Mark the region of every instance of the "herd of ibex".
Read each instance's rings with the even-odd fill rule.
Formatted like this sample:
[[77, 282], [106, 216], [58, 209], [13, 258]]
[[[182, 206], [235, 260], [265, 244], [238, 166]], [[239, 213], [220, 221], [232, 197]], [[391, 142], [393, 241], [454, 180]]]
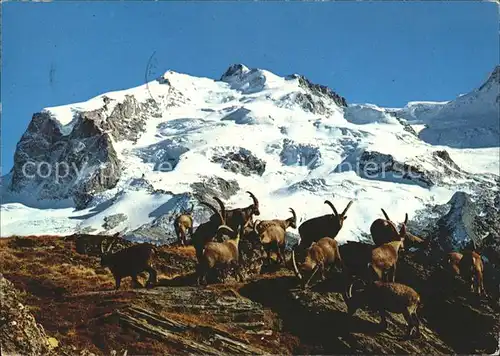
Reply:
[[[396, 270], [399, 253], [404, 250], [406, 240], [427, 248], [430, 240], [424, 240], [407, 231], [408, 214], [398, 230], [396, 225], [382, 208], [385, 219], [376, 219], [369, 228], [374, 244], [351, 242], [339, 245], [335, 239], [347, 218], [347, 213], [354, 201], [350, 201], [340, 215], [331, 201], [325, 200], [333, 213], [311, 218], [298, 226], [300, 242], [292, 248], [291, 266], [301, 285], [305, 290], [318, 271], [324, 280], [326, 271], [334, 266], [341, 269], [346, 281], [343, 296], [348, 308], [348, 313], [353, 315], [360, 306], [367, 306], [380, 313], [382, 326], [386, 327], [386, 312], [403, 314], [408, 324], [407, 336], [420, 334], [417, 312], [420, 302], [420, 296], [412, 287], [396, 282]], [[194, 230], [192, 213], [194, 207], [176, 217], [174, 227], [180, 245], [187, 245], [189, 235], [196, 252], [197, 264], [197, 284], [207, 283], [207, 274], [212, 270], [232, 270], [236, 279], [244, 280], [240, 267], [240, 241], [247, 239], [259, 239], [262, 251], [266, 251], [267, 262], [271, 263], [271, 253], [275, 251], [277, 263], [287, 265], [285, 257], [286, 233], [288, 228], [297, 229], [297, 214], [290, 208], [292, 216], [285, 219], [254, 220], [254, 216], [260, 216], [258, 199], [251, 192], [247, 192], [253, 200], [252, 204], [243, 208], [227, 209], [219, 197], [212, 198], [219, 204], [219, 209], [207, 202], [200, 202], [213, 212], [209, 219]], [[112, 243], [105, 252], [102, 248], [102, 266], [108, 266], [116, 280], [116, 289], [120, 288], [120, 280], [129, 275], [138, 286], [137, 275], [146, 270], [149, 274], [147, 286], [156, 284], [156, 272], [152, 265], [152, 257], [156, 249], [151, 244], [139, 244], [111, 254]], [[446, 263], [449, 270], [465, 279], [478, 294], [485, 294], [483, 283], [483, 263], [479, 254], [470, 251], [462, 253], [455, 252], [449, 253]], [[302, 262], [297, 265], [297, 255]]]

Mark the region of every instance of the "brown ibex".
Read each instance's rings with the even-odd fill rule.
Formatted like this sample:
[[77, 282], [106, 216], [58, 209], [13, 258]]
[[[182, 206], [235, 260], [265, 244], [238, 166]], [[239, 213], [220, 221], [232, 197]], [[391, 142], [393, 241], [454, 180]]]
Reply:
[[333, 214], [324, 215], [307, 220], [300, 225], [298, 229], [300, 237], [300, 243], [296, 246], [300, 252], [309, 247], [312, 243], [317, 241], [324, 237], [328, 237], [335, 238], [341, 229], [346, 218], [347, 218], [346, 213], [354, 201], [350, 201], [342, 213], [339, 215], [333, 204], [328, 199], [324, 203], [330, 206], [333, 211]]
[[448, 254], [447, 262], [454, 274], [459, 275], [468, 283], [470, 283], [470, 290], [477, 293], [479, 295], [487, 295], [486, 291], [485, 291], [483, 282], [484, 266], [480, 255], [474, 251], [464, 251], [463, 253], [453, 252]]
[[144, 271], [148, 272], [149, 276], [146, 287], [150, 287], [156, 285], [157, 271], [153, 268], [152, 259], [155, 252], [155, 248], [152, 244], [145, 243], [134, 245], [118, 251], [114, 253], [110, 253], [112, 247], [117, 242], [116, 238], [109, 246], [105, 252], [102, 243], [101, 246], [101, 250], [102, 254], [101, 259], [101, 267], [108, 267], [114, 276], [117, 290], [120, 288], [121, 278], [131, 276], [135, 287], [139, 286], [142, 287], [137, 278], [138, 274]]
[[[395, 280], [397, 263], [399, 250], [404, 248], [404, 243], [406, 232], [406, 226], [404, 223], [401, 228], [399, 233], [394, 226], [390, 225], [393, 229], [393, 234], [398, 234], [399, 236], [399, 240], [392, 241], [381, 245], [377, 247], [372, 250], [371, 263], [371, 267], [378, 277], [378, 278], [382, 280], [384, 276], [384, 272], [392, 271], [392, 282], [396, 281]], [[389, 277], [387, 273], [387, 280], [389, 280]]]
[[241, 282], [244, 280], [239, 267], [239, 242], [240, 240], [239, 229], [234, 230], [225, 224], [224, 218], [220, 214], [220, 220], [222, 221], [222, 225], [218, 227], [217, 234], [220, 235], [224, 235], [228, 238], [223, 242], [208, 242], [204, 247], [201, 258], [197, 266], [197, 272], [198, 276], [197, 281], [199, 285], [203, 280], [206, 284], [206, 278], [207, 274], [211, 269], [218, 268], [232, 268], [235, 278], [239, 278]]
[[[232, 228], [233, 230], [239, 227], [240, 229], [240, 235], [243, 235], [243, 231], [245, 227], [253, 221], [253, 215], [259, 216], [260, 215], [258, 198], [256, 198], [254, 194], [249, 191], [247, 191], [253, 201], [253, 203], [247, 207], [225, 210], [225, 214], [223, 216], [228, 226]], [[218, 202], [222, 210], [223, 203], [217, 196], [212, 198]], [[212, 220], [218, 220], [217, 214], [213, 214], [210, 218]]]
[[[323, 279], [325, 278], [324, 271], [328, 268], [336, 264], [339, 268], [342, 267], [342, 261], [336, 240], [328, 237], [325, 237], [314, 243], [306, 250], [306, 257], [304, 262], [298, 267], [295, 258], [295, 251], [292, 249], [292, 265], [295, 273], [301, 282], [303, 288], [306, 288], [313, 277], [318, 270], [321, 270], [321, 275]], [[310, 274], [308, 280], [304, 282], [304, 277], [301, 275], [306, 273]]]
[[351, 284], [344, 294], [344, 298], [348, 308], [348, 314], [353, 315], [360, 308], [366, 306], [375, 311], [379, 311], [381, 318], [380, 324], [385, 331], [387, 328], [387, 312], [403, 314], [408, 326], [407, 331], [407, 336], [411, 337], [414, 329], [416, 331], [415, 336], [420, 336], [420, 321], [417, 314], [417, 311], [421, 303], [419, 294], [412, 288], [406, 285], [400, 283], [376, 281], [359, 289], [353, 289], [354, 284]]
[[395, 240], [378, 246], [366, 243], [354, 242], [349, 241], [339, 247], [343, 263], [343, 273], [347, 280], [351, 280], [354, 275], [362, 278], [371, 279], [374, 271], [378, 279], [388, 279], [389, 275], [384, 273], [392, 270], [392, 281], [395, 281], [396, 266], [400, 249], [404, 248], [404, 237], [406, 233], [406, 225], [403, 224], [399, 234], [394, 226], [390, 225], [394, 229], [391, 234], [398, 236]]
[[[401, 238], [397, 232], [395, 223], [391, 220], [385, 210], [381, 209], [384, 215], [385, 219], [376, 219], [372, 224], [370, 228], [370, 232], [373, 240], [376, 246], [393, 241], [396, 241]], [[428, 247], [430, 239], [425, 240], [406, 231], [405, 237], [406, 241], [410, 241], [423, 246]], [[405, 219], [403, 224], [407, 225], [408, 219], [408, 214], [405, 214]]]
[[201, 202], [199, 203], [206, 206], [210, 209], [218, 216], [218, 219], [211, 219], [208, 221], [199, 225], [195, 231], [192, 238], [192, 243], [195, 249], [196, 253], [197, 260], [200, 261], [202, 254], [204, 248], [206, 244], [214, 239], [217, 233], [218, 227], [224, 223], [222, 217], [225, 213], [224, 209], [224, 205], [222, 204], [220, 213], [212, 204], [205, 202]]
[[194, 209], [194, 205], [192, 203], [190, 211], [186, 211], [177, 216], [174, 222], [174, 229], [178, 238], [178, 242], [182, 245], [187, 245], [187, 240], [186, 236], [189, 232], [190, 237], [193, 238], [193, 220], [192, 213]]
[[290, 207], [290, 211], [293, 216], [283, 220], [277, 219], [261, 221], [257, 224], [255, 224], [254, 228], [257, 232], [267, 254], [268, 263], [270, 264], [271, 260], [271, 252], [275, 251], [277, 255], [277, 261], [286, 264], [285, 259], [286, 233], [287, 227], [296, 228], [296, 222], [297, 218], [294, 210]]

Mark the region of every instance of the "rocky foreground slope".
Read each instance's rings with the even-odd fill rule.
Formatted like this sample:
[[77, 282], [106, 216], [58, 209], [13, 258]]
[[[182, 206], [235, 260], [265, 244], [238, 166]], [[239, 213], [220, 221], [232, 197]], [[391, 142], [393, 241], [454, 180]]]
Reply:
[[[382, 332], [378, 327], [379, 316], [368, 310], [359, 310], [353, 318], [347, 317], [345, 304], [341, 295], [340, 275], [334, 271], [327, 281], [317, 284], [309, 291], [299, 290], [293, 273], [284, 268], [268, 268], [243, 283], [229, 282], [202, 287], [194, 286], [194, 252], [191, 247], [160, 246], [155, 263], [159, 271], [159, 285], [152, 289], [132, 289], [127, 279], [120, 290], [115, 292], [111, 274], [99, 266], [99, 259], [93, 255], [104, 236], [87, 237], [74, 235], [66, 237], [20, 237], [1, 240], [0, 257], [2, 261], [2, 294], [9, 296], [2, 306], [1, 333], [2, 351], [44, 355], [50, 352], [60, 355], [99, 355], [113, 352], [133, 354], [274, 354], [447, 354], [494, 353], [497, 349], [500, 330], [498, 296], [494, 294], [489, 299], [472, 296], [462, 282], [449, 280], [437, 263], [433, 265], [425, 253], [405, 254], [398, 270], [398, 279], [414, 287], [422, 295], [423, 305], [420, 314], [423, 323], [422, 338], [415, 340], [404, 340], [404, 320], [399, 316], [390, 317], [388, 331]], [[17, 322], [30, 337], [19, 341], [13, 321]], [[495, 292], [488, 277], [486, 287]], [[36, 326], [30, 314], [44, 327]], [[77, 246], [79, 237], [86, 243]], [[18, 301], [22, 301], [24, 307], [20, 309]], [[50, 336], [52, 344], [45, 342]]]

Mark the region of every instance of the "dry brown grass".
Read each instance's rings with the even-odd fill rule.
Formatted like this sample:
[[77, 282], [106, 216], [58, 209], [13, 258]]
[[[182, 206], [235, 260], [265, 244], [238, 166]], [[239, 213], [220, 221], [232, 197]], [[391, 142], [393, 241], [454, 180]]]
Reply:
[[[43, 325], [48, 335], [56, 338], [63, 347], [75, 347], [79, 350], [85, 349], [98, 354], [109, 354], [112, 350], [123, 351], [127, 348], [128, 354], [155, 355], [178, 354], [183, 352], [172, 345], [142, 336], [131, 330], [126, 330], [117, 324], [103, 321], [116, 310], [131, 304], [148, 308], [132, 289], [130, 278], [124, 279], [120, 291], [114, 292], [114, 280], [109, 270], [101, 267], [99, 258], [76, 253], [74, 242], [57, 236], [32, 236], [20, 238], [0, 238], [0, 272], [16, 286], [39, 323]], [[267, 337], [247, 334], [242, 330], [237, 330], [219, 322], [209, 315], [202, 315], [161, 312], [164, 316], [198, 326], [207, 326], [233, 335], [254, 345], [259, 345], [276, 353], [289, 354], [296, 340], [293, 336], [278, 334]], [[170, 279], [192, 273], [196, 262], [195, 251], [192, 246], [159, 246], [155, 263], [159, 279]], [[244, 284], [215, 284], [207, 287], [223, 293], [228, 291], [238, 294], [238, 289]], [[201, 335], [193, 335], [194, 340]]]
[[[126, 290], [130, 287], [130, 281], [125, 279], [121, 291], [104, 297], [94, 292], [110, 290], [114, 289], [114, 280], [108, 270], [102, 269], [98, 258], [77, 254], [73, 242], [66, 242], [61, 237], [52, 236], [30, 237], [21, 239], [10, 238], [0, 239], [0, 264], [1, 272], [21, 292], [25, 302], [33, 313], [38, 322], [42, 324], [49, 335], [54, 337], [63, 345], [71, 345], [81, 349], [86, 348], [95, 353], [108, 352], [112, 349], [120, 350], [121, 346], [131, 342], [137, 335], [131, 337], [129, 333], [117, 332], [116, 326], [96, 322], [99, 316], [112, 312], [117, 305], [125, 304], [134, 296]], [[154, 349], [160, 346], [147, 345], [143, 342], [137, 350], [129, 348], [129, 352], [142, 353], [150, 347]]]

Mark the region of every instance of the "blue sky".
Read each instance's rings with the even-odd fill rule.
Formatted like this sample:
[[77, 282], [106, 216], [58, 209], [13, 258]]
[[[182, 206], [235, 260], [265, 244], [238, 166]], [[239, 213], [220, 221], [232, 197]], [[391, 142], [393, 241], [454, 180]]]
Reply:
[[5, 174], [12, 166], [15, 146], [29, 123], [33, 113], [45, 107], [86, 100], [101, 93], [144, 84], [148, 58], [155, 52], [152, 79], [169, 69], [194, 75], [218, 79], [229, 65], [235, 63], [266, 69], [280, 75], [302, 73], [314, 82], [327, 85], [346, 98], [348, 102], [369, 102], [384, 106], [397, 107], [413, 100], [449, 100], [478, 86], [499, 61], [498, 27], [498, 11], [495, 3], [457, 2], [239, 2], [90, 2], [10, 3], [3, 4], [2, 44], [2, 170]]

